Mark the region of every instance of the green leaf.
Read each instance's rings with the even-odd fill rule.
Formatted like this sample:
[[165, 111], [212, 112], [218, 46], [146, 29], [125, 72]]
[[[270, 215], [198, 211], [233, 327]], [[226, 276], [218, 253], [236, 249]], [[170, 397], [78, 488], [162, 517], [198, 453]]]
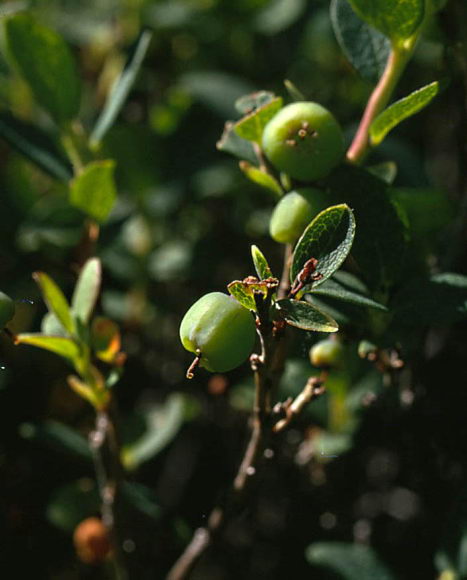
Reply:
[[73, 314], [85, 324], [89, 321], [97, 300], [101, 283], [101, 264], [99, 258], [91, 258], [84, 264], [75, 287], [71, 302]]
[[425, 0], [349, 0], [356, 13], [365, 21], [388, 37], [395, 44], [408, 39], [416, 33], [422, 22], [424, 15], [424, 6]]
[[262, 107], [268, 104], [276, 98], [276, 95], [272, 92], [262, 90], [264, 91], [259, 91], [245, 95], [239, 98], [235, 102], [235, 109], [242, 115], [248, 115], [257, 109]]
[[260, 143], [265, 125], [269, 122], [282, 107], [283, 103], [283, 99], [280, 97], [276, 97], [275, 99], [255, 110], [251, 113], [240, 120], [235, 125], [235, 131], [240, 137], [249, 141]]
[[114, 123], [126, 100], [134, 84], [150, 44], [153, 33], [150, 29], [145, 29], [140, 34], [130, 54], [124, 69], [121, 74], [116, 80], [108, 96], [103, 109], [95, 125], [90, 137], [90, 145], [95, 148], [102, 140], [104, 136]]
[[76, 330], [75, 323], [72, 316], [70, 308], [66, 299], [60, 288], [57, 285], [48, 275], [42, 272], [37, 272], [32, 275], [36, 282], [40, 287], [44, 300], [45, 301], [49, 311], [54, 313], [62, 325], [69, 334], [73, 335]]
[[341, 204], [326, 209], [318, 214], [308, 226], [297, 243], [294, 253], [291, 271], [291, 278], [293, 282], [308, 260], [314, 257], [318, 262], [316, 270], [322, 277], [312, 285], [317, 286], [321, 284], [339, 268], [347, 256], [351, 248], [355, 233], [355, 221], [353, 213], [347, 205]]
[[[132, 481], [124, 481], [121, 489], [122, 495], [122, 499], [124, 503], [125, 511], [129, 508], [136, 511], [140, 517], [142, 515], [153, 520], [157, 520], [160, 518], [162, 511], [159, 504], [158, 505], [156, 494], [154, 490], [142, 484]], [[126, 519], [133, 519], [135, 518], [130, 516]]]
[[80, 81], [71, 52], [62, 37], [55, 32], [41, 25], [30, 15], [24, 12], [7, 19], [5, 23], [5, 35], [8, 51], [19, 72], [30, 88], [35, 99], [52, 117], [59, 124], [74, 119], [79, 112], [81, 88]]
[[240, 168], [247, 178], [258, 185], [271, 191], [278, 197], [283, 196], [283, 191], [281, 186], [275, 178], [269, 174], [252, 165], [246, 161], [241, 161], [239, 165]]
[[288, 79], [284, 79], [284, 85], [293, 101], [298, 102], [307, 100], [305, 96], [297, 87], [293, 82]]
[[54, 491], [46, 509], [46, 516], [51, 523], [62, 530], [66, 532], [72, 533], [79, 523], [88, 517], [94, 516], [99, 513], [100, 507], [100, 499], [98, 490], [92, 479], [88, 478], [84, 478], [61, 487]]
[[258, 276], [260, 280], [273, 277], [273, 275], [268, 263], [263, 253], [259, 249], [256, 245], [251, 245], [251, 253], [255, 269]]
[[332, 572], [344, 580], [394, 580], [394, 576], [380, 560], [372, 548], [363, 545], [338, 542], [318, 542], [310, 545], [306, 551], [306, 558], [310, 564], [323, 567]]
[[304, 330], [330, 333], [338, 331], [338, 324], [333, 318], [326, 313], [319, 310], [307, 302], [287, 299], [281, 299], [274, 304], [276, 308], [287, 323], [290, 325]]
[[341, 166], [332, 173], [328, 180], [329, 193], [333, 203], [347, 203], [353, 210], [358, 226], [352, 248], [352, 255], [358, 263], [362, 277], [372, 290], [385, 292], [388, 287], [398, 280], [401, 274], [406, 246], [406, 228], [389, 196], [389, 189], [386, 183], [362, 168], [347, 166]]
[[260, 33], [271, 36], [289, 28], [303, 15], [307, 5], [306, 0], [273, 0], [265, 4], [267, 5], [258, 13], [254, 21], [255, 27]]
[[391, 49], [389, 40], [380, 32], [371, 27], [355, 14], [347, 0], [332, 0], [330, 8], [331, 20], [338, 43], [350, 62], [363, 78], [375, 84], [384, 71]]
[[[255, 299], [254, 297], [255, 293], [261, 293], [266, 298], [268, 291], [268, 287], [266, 283], [254, 279], [250, 281], [234, 281], [228, 284], [227, 288], [230, 294], [242, 305], [249, 310], [256, 311], [257, 309]], [[277, 286], [277, 281], [274, 282]]]
[[52, 420], [48, 420], [37, 424], [25, 423], [20, 426], [20, 435], [26, 439], [30, 439], [72, 458], [87, 462], [91, 461], [92, 457], [87, 440], [75, 430], [62, 423]]
[[175, 393], [168, 397], [164, 404], [151, 407], [145, 411], [144, 419], [146, 427], [145, 432], [133, 444], [124, 446], [122, 450], [122, 461], [125, 467], [130, 470], [134, 470], [147, 461], [156, 455], [170, 443], [181, 427], [184, 420], [184, 398], [181, 394]]
[[365, 168], [371, 173], [389, 185], [393, 183], [397, 175], [397, 166], [395, 162], [391, 161], [386, 161]]
[[394, 321], [395, 326], [434, 325], [444, 325], [467, 319], [467, 276], [454, 273], [443, 273], [434, 275], [427, 279], [416, 278], [411, 281], [393, 299]]
[[436, 81], [424, 87], [415, 91], [406, 97], [392, 104], [376, 117], [371, 124], [369, 130], [370, 139], [373, 146], [379, 145], [390, 131], [400, 123], [418, 112], [427, 106], [438, 94], [440, 90], [440, 83]]
[[72, 176], [72, 169], [69, 163], [62, 155], [49, 135], [37, 127], [16, 118], [8, 112], [4, 112], [0, 114], [0, 136], [31, 162], [51, 176], [64, 182], [68, 182]]
[[38, 333], [22, 333], [15, 336], [17, 344], [26, 344], [47, 350], [63, 357], [73, 362], [74, 363], [80, 356], [80, 350], [78, 346], [71, 338], [55, 336], [49, 336]]
[[107, 218], [113, 206], [117, 196], [114, 178], [115, 161], [111, 160], [90, 162], [79, 175], [71, 182], [70, 189], [70, 202], [73, 206], [77, 207], [99, 222], [104, 222]]
[[63, 326], [57, 317], [53, 312], [48, 311], [44, 316], [41, 322], [41, 331], [43, 335], [58, 336], [69, 337], [69, 334]]
[[253, 163], [258, 162], [252, 143], [240, 137], [235, 130], [235, 122], [229, 121], [225, 124], [223, 133], [220, 139], [216, 144], [217, 149], [235, 156], [243, 160], [247, 160]]
[[383, 305], [367, 297], [349, 290], [334, 280], [328, 280], [322, 285], [315, 289], [311, 289], [310, 292], [314, 295], [320, 295], [336, 299], [361, 306], [386, 311], [388, 309]]

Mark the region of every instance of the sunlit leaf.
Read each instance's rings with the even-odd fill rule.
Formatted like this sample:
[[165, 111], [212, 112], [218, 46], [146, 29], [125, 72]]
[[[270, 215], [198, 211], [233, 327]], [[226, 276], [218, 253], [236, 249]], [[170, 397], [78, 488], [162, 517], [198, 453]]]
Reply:
[[290, 325], [304, 330], [329, 333], [338, 331], [338, 325], [334, 319], [326, 313], [316, 308], [307, 302], [297, 300], [283, 299], [274, 303], [277, 309], [286, 322]]
[[69, 199], [71, 204], [80, 209], [99, 222], [104, 222], [107, 218], [115, 202], [117, 195], [114, 179], [115, 161], [111, 160], [90, 162], [77, 177], [70, 183], [70, 195]]
[[261, 279], [271, 278], [273, 275], [268, 263], [264, 255], [261, 251], [256, 245], [251, 245], [251, 252], [254, 265], [257, 275]]
[[97, 300], [100, 288], [101, 280], [101, 264], [99, 258], [90, 258], [84, 265], [80, 273], [72, 298], [71, 304], [73, 314], [81, 320], [85, 324], [89, 321]]
[[278, 181], [271, 175], [267, 173], [252, 165], [246, 161], [241, 161], [239, 165], [242, 171], [248, 179], [260, 186], [271, 191], [278, 197], [282, 196], [283, 192], [282, 188]]
[[77, 360], [81, 354], [78, 346], [72, 339], [65, 337], [53, 336], [49, 336], [38, 333], [22, 333], [15, 336], [17, 344], [26, 344], [47, 350], [68, 359], [73, 362]]
[[75, 323], [73, 319], [69, 305], [62, 291], [52, 279], [46, 274], [42, 272], [35, 272], [33, 276], [40, 287], [44, 300], [46, 303], [49, 311], [54, 313], [60, 322], [69, 334], [73, 335], [76, 330]]

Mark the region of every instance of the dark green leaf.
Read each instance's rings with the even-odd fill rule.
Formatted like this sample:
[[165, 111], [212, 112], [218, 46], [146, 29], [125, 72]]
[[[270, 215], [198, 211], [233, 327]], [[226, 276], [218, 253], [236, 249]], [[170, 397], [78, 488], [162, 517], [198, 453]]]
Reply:
[[387, 311], [387, 308], [383, 305], [367, 297], [349, 290], [335, 281], [333, 280], [327, 280], [323, 285], [311, 290], [312, 295], [320, 295], [333, 298], [362, 306], [380, 310]]
[[370, 547], [358, 544], [354, 544], [339, 542], [318, 542], [310, 545], [306, 551], [306, 557], [309, 563], [318, 566], [323, 567], [333, 572], [344, 580], [393, 580], [394, 576], [392, 574], [380, 560], [376, 554]]
[[351, 248], [355, 232], [355, 221], [353, 213], [347, 205], [341, 204], [326, 209], [318, 214], [304, 231], [295, 248], [291, 270], [291, 278], [293, 282], [309, 259], [314, 258], [318, 261], [317, 269], [322, 278], [314, 282], [314, 286], [320, 285], [338, 269], [347, 256]]
[[316, 308], [310, 304], [302, 301], [286, 299], [282, 299], [275, 303], [277, 309], [288, 324], [304, 330], [330, 333], [338, 331], [338, 325], [332, 317]]
[[49, 311], [54, 313], [67, 332], [72, 335], [75, 333], [76, 329], [69, 305], [64, 295], [61, 290], [53, 280], [46, 274], [42, 272], [36, 272], [33, 276], [35, 280], [40, 287], [44, 300], [46, 303]]
[[373, 146], [379, 145], [390, 131], [404, 120], [414, 115], [428, 105], [440, 91], [440, 83], [437, 81], [415, 91], [406, 97], [394, 103], [387, 108], [375, 118], [370, 126], [369, 131], [370, 139]]
[[52, 336], [48, 336], [38, 333], [22, 333], [16, 336], [16, 342], [19, 344], [26, 344], [47, 350], [68, 359], [69, 360], [74, 363], [80, 356], [80, 350], [76, 343], [71, 339], [66, 337]]
[[153, 520], [158, 520], [161, 514], [161, 509], [153, 489], [139, 483], [132, 481], [124, 481], [122, 487], [122, 498], [127, 508], [129, 507], [141, 514]]
[[99, 293], [101, 281], [101, 264], [99, 258], [90, 258], [84, 265], [80, 273], [71, 301], [73, 314], [85, 324], [89, 321]]
[[146, 410], [145, 415], [146, 430], [142, 436], [135, 442], [130, 445], [125, 446], [122, 450], [122, 461], [127, 469], [133, 470], [156, 455], [171, 442], [179, 430], [184, 420], [184, 397], [177, 393], [170, 395], [163, 405], [154, 406]]
[[86, 462], [90, 462], [92, 458], [89, 446], [87, 440], [76, 431], [64, 424], [53, 420], [48, 420], [38, 424], [32, 424], [28, 423], [20, 426], [20, 433], [24, 438], [33, 440], [50, 448], [66, 455]]
[[425, 0], [349, 0], [356, 13], [365, 21], [388, 37], [394, 43], [398, 43], [408, 39], [416, 33], [422, 22], [424, 15], [424, 8]]
[[261, 280], [272, 277], [273, 275], [268, 263], [265, 257], [256, 245], [251, 245], [251, 251], [252, 257], [255, 269], [258, 276]]
[[430, 279], [414, 279], [395, 297], [393, 307], [395, 311], [394, 318], [394, 324], [400, 326], [427, 325], [443, 325], [467, 318], [467, 276], [453, 273], [434, 274]]
[[90, 216], [100, 222], [104, 222], [107, 218], [114, 204], [117, 195], [114, 180], [115, 161], [111, 160], [90, 162], [79, 175], [71, 182], [70, 189], [70, 203], [85, 212]]
[[241, 138], [258, 143], [260, 143], [265, 125], [269, 122], [282, 107], [283, 101], [282, 97], [276, 97], [275, 99], [259, 108], [240, 120], [235, 125], [235, 131]]
[[72, 533], [80, 522], [89, 517], [98, 515], [100, 510], [100, 500], [98, 491], [96, 486], [92, 479], [88, 478], [83, 478], [79, 480], [61, 487], [53, 493], [46, 510], [46, 516], [51, 523], [66, 532]]
[[21, 75], [28, 84], [35, 99], [54, 119], [59, 124], [71, 120], [76, 117], [79, 111], [81, 87], [72, 55], [66, 43], [60, 35], [38, 23], [32, 16], [26, 13], [19, 13], [8, 19], [5, 24], [5, 35], [8, 51]]
[[37, 127], [16, 118], [7, 112], [0, 113], [0, 136], [4, 138], [9, 144], [26, 157], [30, 161], [54, 178], [67, 182], [72, 178], [72, 169], [68, 162], [62, 155], [49, 135]]
[[246, 176], [250, 180], [258, 185], [271, 191], [278, 197], [282, 196], [283, 192], [282, 188], [278, 181], [274, 177], [267, 173], [252, 165], [246, 161], [241, 161], [239, 165], [241, 170]]
[[395, 206], [389, 197], [387, 184], [365, 170], [356, 167], [346, 166], [340, 166], [330, 177], [328, 181], [331, 197], [334, 203], [345, 202], [352, 208], [358, 225], [352, 249], [352, 255], [360, 266], [361, 275], [372, 290], [385, 291], [393, 282], [397, 281], [401, 273], [406, 245], [406, 229]]
[[346, 56], [361, 76], [375, 84], [381, 76], [386, 65], [391, 48], [388, 39], [380, 32], [371, 27], [355, 14], [347, 0], [332, 0], [330, 8], [331, 12], [331, 19], [338, 42]]
[[141, 32], [130, 54], [124, 69], [121, 74], [115, 82], [109, 94], [103, 109], [95, 125], [90, 137], [90, 142], [91, 146], [96, 146], [101, 142], [104, 136], [114, 123], [126, 100], [130, 91], [134, 84], [150, 44], [153, 32], [147, 29]]
[[259, 91], [243, 96], [236, 100], [235, 105], [236, 110], [242, 115], [249, 115], [257, 109], [262, 107], [266, 105], [272, 101], [276, 98], [275, 94], [269, 91]]
[[249, 161], [253, 163], [257, 163], [257, 157], [251, 142], [244, 139], [239, 136], [234, 129], [235, 123], [230, 121], [225, 124], [223, 133], [216, 145], [217, 149], [233, 155], [243, 160]]

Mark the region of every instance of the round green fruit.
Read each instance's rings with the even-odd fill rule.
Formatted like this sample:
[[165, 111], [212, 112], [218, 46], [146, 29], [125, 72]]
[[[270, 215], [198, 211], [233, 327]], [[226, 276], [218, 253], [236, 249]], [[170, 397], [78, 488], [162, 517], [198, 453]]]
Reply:
[[302, 188], [289, 192], [280, 199], [272, 214], [269, 227], [271, 237], [276, 241], [282, 243], [294, 243], [300, 237], [304, 230], [313, 218], [321, 211], [327, 207], [327, 197], [325, 193], [317, 188]]
[[188, 310], [183, 319], [180, 328], [180, 336], [183, 346], [189, 351], [200, 357], [200, 365], [212, 372], [226, 372], [240, 365], [250, 354], [253, 348], [255, 340], [255, 322], [250, 312], [242, 306], [232, 297], [220, 292], [212, 292], [202, 297]]
[[3, 329], [6, 324], [13, 318], [15, 311], [15, 305], [12, 299], [4, 293], [0, 291], [0, 329]]
[[283, 108], [269, 121], [264, 130], [262, 138], [262, 146], [265, 154], [274, 167], [301, 181], [313, 181], [325, 177], [340, 161], [344, 153], [344, 142], [342, 130], [333, 115], [325, 108], [315, 102], [298, 102], [287, 105]]
[[310, 360], [313, 366], [320, 368], [339, 368], [342, 364], [344, 360], [344, 348], [340, 341], [332, 339], [326, 339], [316, 343], [316, 344], [312, 346], [309, 352]]

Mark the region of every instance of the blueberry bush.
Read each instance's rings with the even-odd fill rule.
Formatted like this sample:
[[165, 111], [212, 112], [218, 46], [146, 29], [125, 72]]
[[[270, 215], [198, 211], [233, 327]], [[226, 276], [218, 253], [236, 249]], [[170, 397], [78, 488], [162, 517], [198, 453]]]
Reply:
[[0, 565], [18, 578], [140, 580], [318, 578], [459, 580], [467, 577], [466, 405], [467, 233], [467, 7], [462, 0], [138, 0], [10, 2], [0, 6], [0, 132], [2, 196], [0, 262], [0, 484], [2, 503]]

